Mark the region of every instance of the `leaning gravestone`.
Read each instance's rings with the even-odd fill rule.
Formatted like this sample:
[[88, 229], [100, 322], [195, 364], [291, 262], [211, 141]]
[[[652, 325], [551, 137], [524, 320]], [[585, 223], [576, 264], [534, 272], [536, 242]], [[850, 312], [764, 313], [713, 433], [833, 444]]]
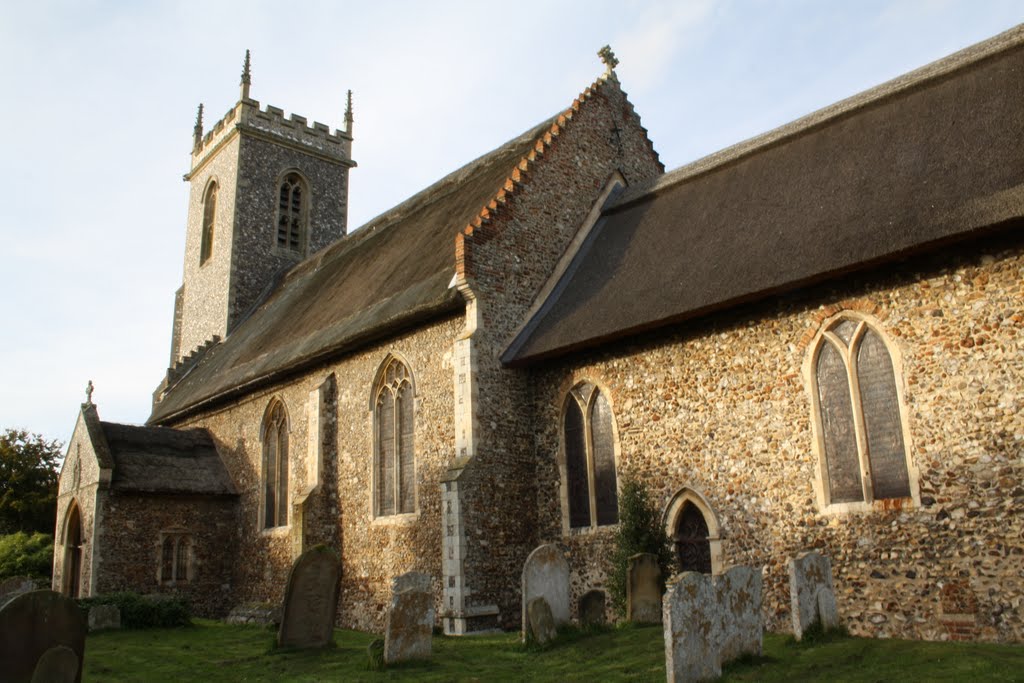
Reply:
[[[81, 680], [81, 667], [84, 655], [86, 625], [81, 611], [74, 601], [58, 593], [47, 590], [22, 593], [8, 601], [0, 610], [0, 678], [6, 683], [28, 683], [32, 678], [39, 662], [50, 649], [62, 646], [69, 648], [77, 659], [74, 675], [69, 680], [77, 682]], [[60, 655], [51, 655], [47, 658], [58, 658], [60, 662], [68, 662], [66, 654]]]
[[627, 568], [627, 618], [629, 622], [644, 623], [657, 623], [661, 621], [662, 613], [661, 571], [658, 562], [657, 555], [650, 553], [640, 553], [629, 558]]
[[304, 552], [295, 562], [290, 572], [286, 590], [282, 619], [278, 633], [277, 641], [278, 647], [305, 648], [323, 647], [332, 642], [334, 621], [339, 593], [340, 562], [336, 554], [325, 546], [320, 545]]
[[763, 631], [761, 611], [762, 597], [762, 572], [745, 566], [733, 566], [721, 575], [714, 578], [714, 584], [720, 619], [720, 660], [724, 663], [746, 655], [758, 656], [762, 655]]
[[719, 614], [716, 593], [709, 577], [697, 572], [684, 572], [669, 590], [663, 606], [663, 616], [667, 679], [669, 683], [710, 680], [721, 676], [721, 663], [719, 650], [721, 621]]
[[789, 561], [791, 608], [794, 636], [797, 640], [801, 640], [805, 632], [817, 622], [825, 632], [839, 625], [830, 561], [816, 551], [802, 553]]
[[550, 607], [545, 599], [539, 596], [531, 600], [527, 607], [528, 630], [528, 639], [539, 645], [545, 645], [554, 640], [557, 635], [557, 632]]
[[31, 679], [31, 683], [73, 683], [78, 675], [79, 665], [79, 658], [71, 648], [63, 645], [59, 645], [44, 652], [37, 663]]
[[430, 576], [422, 573], [410, 572], [394, 578], [392, 599], [386, 618], [384, 646], [384, 661], [388, 664], [404, 661], [430, 659], [432, 652], [432, 634], [434, 623], [434, 605]]
[[525, 642], [528, 625], [528, 605], [534, 598], [543, 597], [549, 606], [555, 627], [569, 622], [569, 567], [561, 551], [555, 545], [545, 544], [535, 549], [528, 557], [524, 565], [522, 576], [522, 637]]
[[606, 597], [604, 592], [599, 590], [590, 590], [581, 597], [578, 607], [580, 624], [585, 627], [590, 626], [603, 626], [606, 622]]
[[121, 628], [121, 616], [119, 608], [115, 605], [97, 605], [90, 608], [88, 614], [88, 628], [90, 632], [95, 631]]

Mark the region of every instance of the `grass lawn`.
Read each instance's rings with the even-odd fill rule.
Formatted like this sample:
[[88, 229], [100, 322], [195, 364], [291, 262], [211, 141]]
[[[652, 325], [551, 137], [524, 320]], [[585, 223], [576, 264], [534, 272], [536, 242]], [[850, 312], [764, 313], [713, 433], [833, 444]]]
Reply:
[[[336, 647], [319, 651], [272, 651], [274, 633], [263, 628], [225, 625], [214, 621], [198, 620], [193, 628], [103, 632], [87, 637], [84, 681], [91, 683], [106, 681], [380, 681], [384, 680], [469, 681], [661, 681], [665, 680], [662, 633], [660, 627], [625, 628], [593, 633], [570, 633], [553, 647], [541, 651], [524, 649], [515, 634], [453, 638], [435, 636], [433, 661], [392, 667], [381, 673], [367, 670], [367, 647], [376, 635], [336, 630]], [[787, 636], [767, 635], [764, 658], [728, 666], [724, 681], [873, 681], [894, 680], [921, 681], [1024, 681], [1024, 646], [836, 638], [811, 645], [793, 643]]]

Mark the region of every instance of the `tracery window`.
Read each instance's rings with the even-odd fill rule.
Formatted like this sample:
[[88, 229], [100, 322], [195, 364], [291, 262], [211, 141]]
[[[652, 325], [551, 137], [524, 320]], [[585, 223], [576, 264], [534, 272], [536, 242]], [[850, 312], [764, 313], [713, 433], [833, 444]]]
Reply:
[[911, 491], [896, 375], [889, 350], [879, 331], [865, 320], [844, 315], [829, 323], [812, 350], [812, 387], [826, 504], [868, 502], [873, 500], [911, 497]]
[[382, 516], [415, 512], [415, 463], [413, 437], [414, 431], [414, 410], [412, 377], [406, 365], [396, 358], [389, 356], [380, 372], [374, 390], [374, 416], [375, 438], [374, 469], [374, 515]]
[[203, 203], [204, 203], [201, 242], [200, 265], [206, 262], [212, 254], [212, 250], [216, 215], [217, 187], [216, 182], [211, 182], [208, 187], [204, 196]]
[[191, 537], [187, 532], [165, 532], [161, 545], [160, 568], [160, 583], [165, 584], [171, 584], [184, 582], [189, 580], [189, 569], [191, 565], [192, 542]]
[[298, 173], [292, 172], [286, 175], [279, 186], [278, 199], [278, 214], [276, 243], [279, 248], [300, 253], [305, 247], [306, 219], [306, 202], [308, 202], [308, 194], [304, 181]]
[[270, 528], [284, 526], [288, 524], [287, 505], [288, 477], [288, 420], [283, 403], [276, 399], [268, 409], [261, 432], [263, 445], [263, 528]]
[[563, 427], [565, 495], [570, 528], [593, 527], [618, 523], [617, 488], [612, 411], [608, 400], [598, 388], [589, 383], [581, 383], [571, 390], [566, 400]]

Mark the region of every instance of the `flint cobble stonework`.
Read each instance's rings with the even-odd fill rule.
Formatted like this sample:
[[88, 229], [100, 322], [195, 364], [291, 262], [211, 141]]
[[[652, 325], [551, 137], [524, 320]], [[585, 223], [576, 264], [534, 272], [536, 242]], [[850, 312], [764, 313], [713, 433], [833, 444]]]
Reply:
[[[964, 620], [943, 624], [943, 614], [968, 612], [975, 636], [987, 640], [1020, 640], [1024, 635], [1020, 606], [1024, 595], [1022, 521], [1024, 458], [1024, 308], [1024, 249], [1018, 240], [990, 240], [975, 258], [931, 257], [903, 263], [895, 274], [859, 276], [838, 284], [778, 299], [716, 319], [679, 326], [674, 333], [642, 336], [606, 351], [552, 364], [537, 379], [535, 395], [538, 454], [538, 514], [541, 542], [562, 542], [573, 569], [573, 605], [587, 589], [602, 582], [595, 566], [606, 571], [611, 529], [563, 534], [558, 471], [560, 409], [567, 389], [582, 379], [598, 383], [613, 404], [619, 442], [618, 474], [640, 477], [663, 507], [684, 486], [700, 492], [710, 504], [722, 526], [724, 563], [765, 567], [765, 622], [770, 629], [785, 629], [789, 615], [786, 559], [814, 547], [832, 559], [841, 620], [857, 635], [935, 639], [957, 638]], [[808, 342], [825, 318], [843, 309], [871, 310], [901, 356], [912, 460], [920, 473], [920, 508], [907, 499], [876, 501], [870, 513], [823, 514], [816, 501], [817, 456], [812, 441], [810, 396], [802, 371]]]

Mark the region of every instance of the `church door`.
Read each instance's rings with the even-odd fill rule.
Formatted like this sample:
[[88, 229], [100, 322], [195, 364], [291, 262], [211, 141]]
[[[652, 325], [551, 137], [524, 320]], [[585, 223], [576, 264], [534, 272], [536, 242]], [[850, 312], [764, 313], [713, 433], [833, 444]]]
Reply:
[[693, 571], [710, 574], [712, 569], [708, 526], [700, 510], [691, 503], [687, 502], [678, 516], [673, 534], [673, 538], [677, 562], [681, 572]]
[[82, 561], [82, 534], [80, 513], [76, 504], [71, 510], [65, 530], [65, 556], [63, 580], [64, 595], [74, 598], [80, 597], [80, 581]]

